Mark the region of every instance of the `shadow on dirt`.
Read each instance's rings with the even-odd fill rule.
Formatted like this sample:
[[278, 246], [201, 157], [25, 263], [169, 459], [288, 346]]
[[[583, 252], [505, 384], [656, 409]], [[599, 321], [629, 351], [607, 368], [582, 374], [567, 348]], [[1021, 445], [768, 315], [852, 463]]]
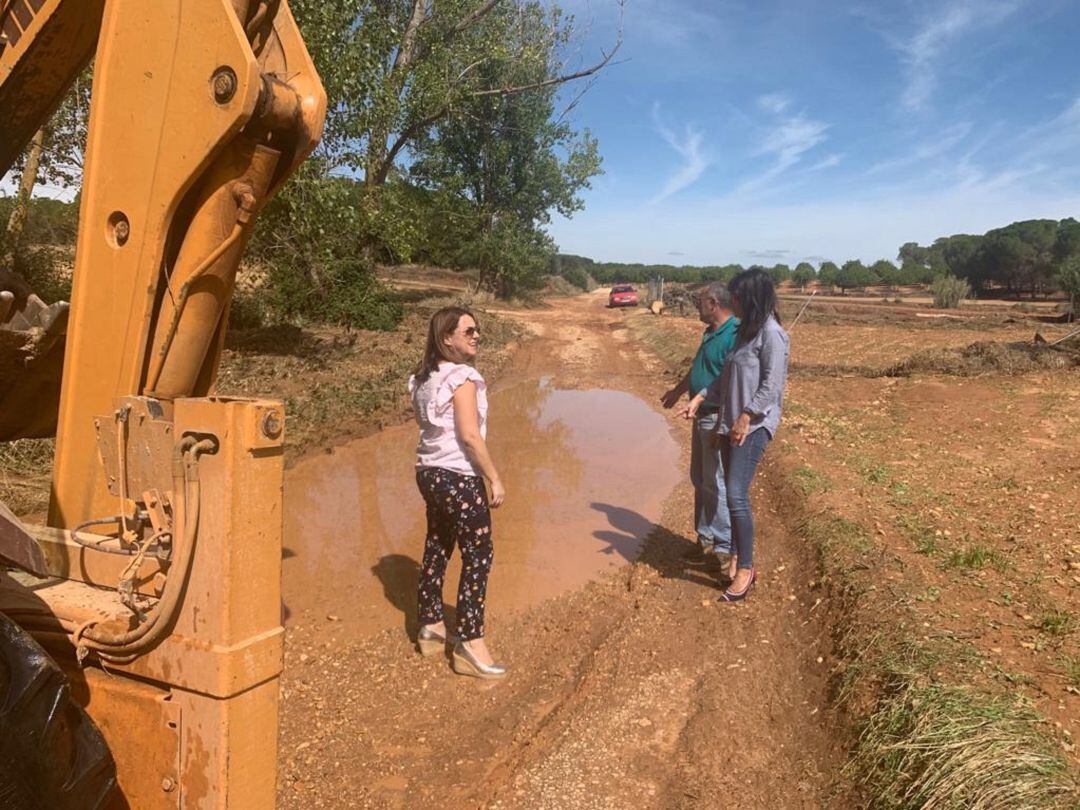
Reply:
[[236, 352], [284, 356], [311, 357], [327, 350], [326, 342], [294, 325], [288, 324], [278, 324], [245, 329], [231, 329], [226, 333], [225, 348]]
[[[383, 555], [371, 569], [382, 585], [385, 599], [403, 613], [405, 631], [411, 640], [415, 640], [418, 629], [418, 616], [417, 593], [419, 577], [419, 563], [409, 556], [400, 554]], [[450, 628], [456, 627], [456, 615], [454, 607], [444, 603], [443, 608], [446, 625]]]
[[615, 531], [599, 530], [593, 533], [595, 537], [609, 543], [609, 549], [604, 549], [605, 553], [619, 553], [631, 562], [635, 560], [651, 567], [668, 579], [679, 579], [703, 586], [717, 588], [718, 584], [717, 571], [706, 563], [693, 563], [683, 559], [683, 555], [694, 547], [694, 543], [664, 527], [656, 525], [638, 513], [626, 508], [600, 503], [593, 503], [591, 507], [605, 514]]
[[618, 554], [626, 560], [631, 562], [638, 558], [644, 540], [655, 528], [653, 523], [641, 515], [624, 507], [594, 502], [591, 507], [605, 516], [614, 531], [604, 529], [593, 532], [593, 536], [609, 545], [600, 551], [606, 554]]

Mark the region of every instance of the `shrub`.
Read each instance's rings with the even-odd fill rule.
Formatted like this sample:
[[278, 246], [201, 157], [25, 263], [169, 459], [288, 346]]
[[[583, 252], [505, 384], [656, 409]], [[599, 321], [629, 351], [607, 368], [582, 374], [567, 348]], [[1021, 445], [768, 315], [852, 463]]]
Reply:
[[933, 308], [945, 309], [958, 307], [963, 300], [971, 296], [971, 287], [967, 281], [953, 276], [946, 275], [937, 277], [930, 285], [930, 291], [933, 297]]
[[571, 267], [563, 267], [560, 274], [562, 278], [579, 289], [588, 292], [596, 288], [596, 282], [590, 277], [588, 273], [579, 267], [569, 266]]
[[309, 160], [263, 211], [250, 246], [250, 261], [265, 270], [264, 301], [269, 314], [282, 320], [332, 323], [366, 329], [392, 329], [402, 317], [402, 307], [374, 275], [374, 251], [366, 248], [372, 244], [372, 231], [381, 227], [382, 220], [365, 209], [357, 184], [324, 174], [318, 160]]

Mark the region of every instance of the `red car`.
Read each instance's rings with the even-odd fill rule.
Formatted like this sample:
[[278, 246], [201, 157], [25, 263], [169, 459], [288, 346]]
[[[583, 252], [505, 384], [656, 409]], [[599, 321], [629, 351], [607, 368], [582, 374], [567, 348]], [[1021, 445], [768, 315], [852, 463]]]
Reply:
[[629, 285], [614, 285], [609, 294], [609, 302], [608, 306], [612, 308], [623, 306], [637, 306], [639, 302], [637, 293], [633, 286]]

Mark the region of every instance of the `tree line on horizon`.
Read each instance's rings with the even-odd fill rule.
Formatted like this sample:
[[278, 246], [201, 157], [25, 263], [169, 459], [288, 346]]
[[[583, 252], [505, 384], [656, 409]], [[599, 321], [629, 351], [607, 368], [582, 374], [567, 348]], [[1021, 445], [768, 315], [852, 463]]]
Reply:
[[[782, 263], [770, 266], [750, 265], [766, 270], [777, 285], [788, 282], [801, 289], [814, 283], [845, 291], [880, 285], [894, 287], [932, 284], [936, 278], [951, 276], [966, 281], [975, 294], [1045, 294], [1062, 291], [1074, 298], [1080, 297], [1080, 223], [1075, 219], [1021, 221], [977, 235], [961, 234], [939, 238], [926, 247], [910, 241], [899, 247], [896, 262], [884, 259], [868, 264], [854, 258], [841, 264], [826, 260], [817, 267], [805, 260], [794, 267]], [[644, 283], [658, 277], [678, 283], [726, 282], [747, 267], [737, 264], [705, 266], [604, 262], [571, 254], [557, 254], [551, 261], [551, 272], [584, 289], [591, 279], [599, 284]]]

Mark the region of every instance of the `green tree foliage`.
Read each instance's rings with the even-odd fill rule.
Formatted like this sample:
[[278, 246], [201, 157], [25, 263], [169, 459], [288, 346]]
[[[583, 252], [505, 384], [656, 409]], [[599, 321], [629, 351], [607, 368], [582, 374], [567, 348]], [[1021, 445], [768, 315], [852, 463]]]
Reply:
[[[548, 63], [516, 57], [531, 46], [553, 49], [568, 36], [557, 12], [549, 12], [535, 2], [516, 9], [509, 7], [492, 12], [490, 23], [499, 23], [507, 47], [477, 70], [487, 84], [505, 83], [509, 86], [538, 86], [519, 93], [474, 95], [464, 100], [459, 113], [442, 121], [415, 142], [418, 158], [409, 168], [409, 177], [424, 188], [442, 189], [465, 200], [475, 213], [471, 231], [474, 248], [466, 258], [480, 269], [480, 285], [504, 296], [539, 283], [555, 249], [550, 239], [540, 231], [555, 210], [567, 218], [584, 206], [579, 194], [601, 170], [597, 144], [587, 131], [579, 134], [555, 114], [557, 84], [543, 85], [552, 78]], [[547, 40], [555, 33], [557, 41]]]
[[786, 281], [791, 277], [791, 270], [789, 266], [785, 264], [776, 264], [767, 271], [773, 282], [777, 286]]
[[900, 285], [912, 285], [929, 284], [936, 276], [935, 270], [928, 266], [909, 260], [905, 260], [899, 271], [898, 276]]
[[[573, 51], [572, 19], [538, 2], [510, 3], [493, 0], [293, 0], [292, 7], [328, 93], [329, 108], [324, 136], [315, 160], [268, 206], [252, 248], [266, 263], [288, 263], [270, 276], [288, 294], [271, 297], [281, 307], [300, 292], [299, 302], [281, 310], [313, 317], [353, 318], [373, 310], [382, 324], [388, 307], [372, 307], [381, 290], [373, 278], [374, 263], [424, 260], [451, 266], [479, 263], [485, 285], [504, 294], [536, 283], [554, 248], [540, 230], [553, 208], [567, 215], [581, 208], [576, 193], [599, 168], [595, 141], [555, 118], [554, 97], [561, 83], [595, 73], [612, 57], [610, 52], [592, 67], [570, 71], [562, 54]], [[357, 285], [356, 297], [363, 305], [319, 310], [350, 295], [339, 282]], [[320, 231], [320, 222], [336, 229], [324, 248], [304, 244]], [[282, 254], [271, 249], [283, 242], [297, 247]], [[325, 205], [350, 205], [350, 212], [328, 211]]]
[[1076, 320], [1078, 303], [1080, 303], [1080, 253], [1074, 253], [1063, 259], [1057, 270], [1056, 281], [1060, 288], [1069, 296], [1071, 319]]
[[818, 273], [818, 282], [827, 286], [831, 292], [833, 287], [837, 286], [839, 282], [840, 269], [833, 261], [826, 261], [821, 264]]
[[930, 262], [930, 249], [922, 247], [915, 242], [908, 242], [900, 247], [897, 257], [902, 266], [909, 263], [917, 265], [929, 266]]
[[841, 267], [835, 283], [845, 292], [850, 289], [866, 287], [877, 282], [877, 276], [859, 260], [849, 260]]
[[900, 270], [895, 264], [886, 259], [882, 259], [875, 262], [870, 269], [876, 278], [882, 283], [890, 287], [894, 288], [898, 286], [902, 283]]
[[[78, 200], [70, 202], [44, 197], [35, 197], [30, 202], [30, 209], [22, 239], [25, 244], [32, 246], [46, 245], [56, 247], [63, 246], [70, 247], [74, 246], [77, 234], [78, 222]], [[14, 197], [0, 197], [0, 224], [7, 221], [16, 202]]]
[[812, 265], [807, 262], [800, 262], [792, 272], [791, 279], [801, 290], [816, 279], [817, 275]]
[[927, 268], [935, 275], [949, 274], [965, 279], [976, 290], [986, 291], [998, 289], [1014, 294], [1025, 292], [1032, 294], [1049, 291], [1060, 284], [1056, 281], [1060, 265], [1071, 256], [1080, 254], [1080, 224], [1073, 219], [1053, 220], [1031, 220], [1015, 222], [1007, 226], [989, 231], [983, 235], [959, 234], [938, 239], [928, 248], [923, 248], [914, 243], [907, 243], [899, 249], [905, 263]]
[[266, 272], [265, 304], [275, 317], [296, 320], [313, 320], [378, 329], [392, 328], [401, 315], [400, 306], [387, 296], [372, 272], [371, 265], [357, 248], [356, 235], [362, 228], [363, 188], [353, 180], [329, 176], [321, 159], [312, 159], [302, 165], [294, 182], [287, 184], [260, 218], [259, 238], [252, 241], [249, 258]]
[[571, 274], [578, 270], [585, 272], [598, 283], [606, 285], [621, 282], [643, 284], [652, 279], [662, 277], [669, 282], [692, 284], [715, 282], [727, 282], [743, 269], [740, 265], [732, 264], [721, 266], [681, 266], [632, 263], [596, 262], [589, 258], [567, 254], [558, 254], [551, 259], [550, 270], [572, 281]]

